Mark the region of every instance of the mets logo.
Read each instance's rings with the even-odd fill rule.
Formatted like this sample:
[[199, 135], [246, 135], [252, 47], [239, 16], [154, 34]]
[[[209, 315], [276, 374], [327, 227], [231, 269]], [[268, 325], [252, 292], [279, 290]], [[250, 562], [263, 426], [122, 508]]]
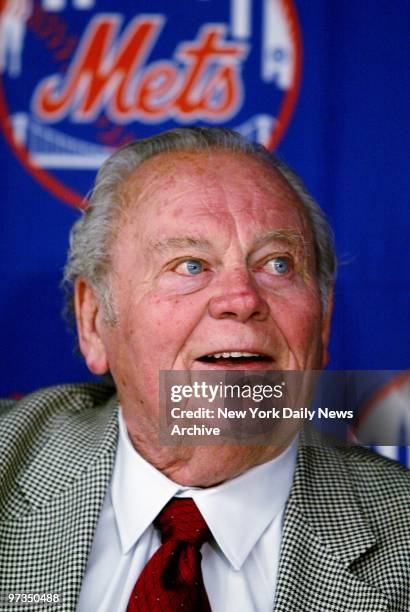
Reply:
[[[362, 373], [363, 384], [371, 389], [364, 401], [360, 402], [353, 427], [349, 435], [350, 440], [370, 446], [377, 451], [401, 462], [410, 467], [410, 371], [406, 370], [402, 372], [388, 373], [368, 372], [367, 375]], [[375, 384], [380, 373], [385, 379], [382, 384]]]
[[235, 129], [250, 139], [259, 141], [269, 148], [274, 148], [285, 132], [297, 100], [301, 68], [301, 37], [297, 16], [292, 0], [231, 0], [227, 2], [212, 0], [142, 0], [136, 1], [94, 0], [0, 0], [0, 122], [7, 141], [21, 162], [53, 195], [74, 206], [80, 206], [96, 170], [112, 151], [129, 141], [180, 125], [224, 125]]

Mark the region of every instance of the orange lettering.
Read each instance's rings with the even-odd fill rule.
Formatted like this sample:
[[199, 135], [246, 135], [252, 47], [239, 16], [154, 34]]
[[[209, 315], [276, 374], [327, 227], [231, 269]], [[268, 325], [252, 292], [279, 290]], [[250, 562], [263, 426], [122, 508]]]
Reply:
[[[208, 26], [203, 29], [199, 43], [194, 42], [182, 44], [178, 56], [189, 65], [184, 86], [176, 102], [179, 109], [183, 114], [188, 115], [198, 111], [197, 109], [208, 110], [207, 101], [210, 97], [209, 84], [204, 77], [211, 63], [217, 60], [226, 67], [224, 78], [236, 70], [246, 52], [246, 45], [238, 43], [226, 44], [220, 41], [224, 31], [223, 26]], [[229, 87], [222, 108], [213, 107], [213, 114], [221, 112], [223, 107], [227, 109], [235, 101], [232, 97], [233, 90]], [[212, 79], [212, 85], [216, 86], [216, 81]], [[206, 88], [206, 94], [204, 98], [204, 88]], [[231, 81], [230, 75], [227, 82]]]
[[115, 95], [115, 106], [118, 114], [126, 115], [130, 110], [130, 105], [126, 101], [130, 81], [132, 76], [145, 59], [161, 24], [160, 18], [154, 17], [147, 19], [135, 18], [129, 25], [118, 50], [113, 49], [113, 41], [119, 25], [118, 20], [115, 16], [98, 16], [92, 20], [84, 37], [85, 41], [74, 60], [65, 78], [58, 75], [49, 76], [41, 82], [35, 94], [35, 110], [42, 119], [55, 120], [66, 114], [71, 105], [73, 118], [78, 121], [88, 121], [94, 118], [101, 107], [103, 102]]

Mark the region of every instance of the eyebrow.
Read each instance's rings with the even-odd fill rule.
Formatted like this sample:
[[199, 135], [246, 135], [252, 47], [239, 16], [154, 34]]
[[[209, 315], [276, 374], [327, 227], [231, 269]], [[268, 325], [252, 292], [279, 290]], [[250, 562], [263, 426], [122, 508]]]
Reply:
[[275, 241], [279, 241], [292, 246], [300, 247], [305, 245], [306, 241], [301, 233], [293, 230], [281, 229], [272, 230], [258, 236], [256, 238], [253, 244], [253, 250], [260, 248], [266, 244]]
[[[211, 242], [204, 238], [200, 238], [189, 236], [183, 236], [179, 237], [171, 237], [163, 240], [149, 241], [148, 250], [159, 253], [166, 253], [172, 250], [177, 249], [195, 248], [207, 251], [211, 250], [212, 246]], [[293, 247], [299, 247], [304, 245], [305, 241], [302, 235], [298, 232], [285, 229], [278, 229], [269, 231], [256, 237], [252, 250], [255, 250], [262, 247], [270, 242], [279, 241]]]
[[210, 250], [211, 246], [211, 242], [206, 239], [187, 236], [181, 237], [171, 237], [167, 239], [155, 241], [150, 241], [148, 248], [153, 251], [160, 253], [167, 252], [176, 248], [196, 248], [204, 250]]

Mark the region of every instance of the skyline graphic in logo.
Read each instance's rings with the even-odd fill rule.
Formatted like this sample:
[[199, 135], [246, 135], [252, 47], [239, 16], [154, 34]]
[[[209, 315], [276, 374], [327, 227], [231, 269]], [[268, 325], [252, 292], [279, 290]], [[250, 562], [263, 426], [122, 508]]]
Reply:
[[5, 137], [20, 161], [51, 193], [72, 206], [80, 206], [96, 171], [112, 151], [128, 142], [181, 125], [222, 125], [235, 129], [247, 137], [273, 149], [284, 134], [293, 112], [298, 95], [301, 67], [301, 34], [292, 0], [262, 0], [260, 4], [247, 0], [232, 0], [221, 5], [213, 0], [182, 0], [171, 10], [165, 0], [139, 1], [137, 14], [133, 2], [121, 2], [120, 12], [113, 0], [6, 0], [0, 10], [0, 120]]

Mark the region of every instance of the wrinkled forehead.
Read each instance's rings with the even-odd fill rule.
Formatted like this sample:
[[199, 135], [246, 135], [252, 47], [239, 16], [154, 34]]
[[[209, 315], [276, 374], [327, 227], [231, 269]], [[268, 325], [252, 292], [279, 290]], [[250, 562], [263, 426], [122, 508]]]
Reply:
[[114, 252], [123, 252], [125, 244], [131, 244], [133, 249], [141, 247], [145, 251], [151, 244], [164, 243], [182, 249], [181, 245], [206, 244], [221, 253], [226, 251], [233, 244], [248, 252], [276, 236], [300, 250], [314, 262], [315, 257], [314, 238], [309, 219], [298, 196], [282, 175], [268, 163], [245, 154], [218, 150], [195, 153], [191, 151], [159, 154], [143, 162], [123, 184], [122, 207], [113, 232], [111, 246]]
[[229, 198], [229, 191], [233, 195], [242, 194], [244, 203], [251, 198], [252, 194], [262, 193], [268, 198], [272, 195], [272, 201], [299, 208], [304, 213], [304, 208], [298, 195], [279, 171], [267, 162], [245, 153], [214, 149], [204, 151], [179, 151], [158, 154], [144, 161], [120, 187], [126, 206], [131, 207], [145, 202], [161, 204], [167, 202], [167, 195], [198, 190], [215, 191], [224, 189]]

